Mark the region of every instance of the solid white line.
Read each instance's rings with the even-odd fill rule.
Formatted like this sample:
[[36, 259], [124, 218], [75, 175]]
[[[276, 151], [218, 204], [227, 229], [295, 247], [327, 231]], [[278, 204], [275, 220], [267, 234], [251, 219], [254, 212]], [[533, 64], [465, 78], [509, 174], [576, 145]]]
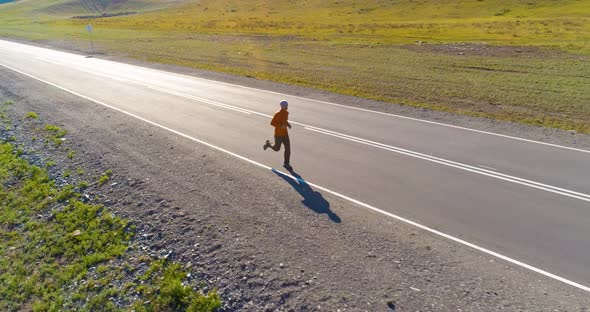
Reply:
[[[78, 68], [74, 68], [75, 70], [85, 72], [92, 75], [121, 82], [137, 84], [150, 89], [165, 93], [172, 95], [189, 99], [201, 102], [215, 106], [224, 108], [246, 114], [251, 114], [253, 113], [261, 115], [261, 113], [257, 113], [249, 110], [223, 103], [199, 97], [179, 92], [158, 87], [141, 82], [124, 78], [118, 77], [104, 73], [83, 69]], [[61, 63], [62, 64], [56, 63], [56, 64], [64, 66], [69, 67], [68, 65]], [[51, 63], [52, 61], [39, 58], [40, 59]]]
[[[346, 139], [360, 143], [367, 144], [379, 148], [430, 161], [460, 169], [515, 183], [550, 192], [590, 202], [590, 195], [545, 184], [521, 178], [496, 172], [496, 170], [487, 170], [461, 163], [397, 147], [352, 136], [294, 121], [290, 123], [305, 127], [306, 129]], [[233, 109], [248, 114], [253, 114], [269, 118], [273, 117], [270, 115], [247, 109], [240, 108], [229, 104], [222, 103], [180, 92], [170, 90], [131, 80], [126, 81], [144, 86], [148, 88], [169, 94], [229, 109]]]
[[495, 171], [497, 171], [497, 169], [490, 167], [482, 165], [479, 165], [479, 167], [490, 170]]
[[[469, 247], [479, 251], [501, 259], [513, 264], [535, 272], [590, 293], [590, 287], [575, 282], [548, 272], [506, 256], [442, 232], [410, 220], [385, 211], [372, 206], [329, 189], [312, 183], [306, 182], [309, 185], [346, 200], [368, 209], [382, 214], [414, 226], [423, 230]], [[230, 155], [247, 162], [267, 170], [273, 170], [273, 168], [217, 146], [190, 136], [131, 113], [67, 89], [47, 81], [2, 64], [0, 65], [9, 69], [67, 92], [82, 98], [122, 113], [152, 125], [193, 141]], [[300, 181], [295, 177], [279, 171], [280, 173], [290, 177], [296, 181]]]
[[67, 64], [54, 60], [49, 59], [42, 57], [36, 57], [36, 59], [41, 60], [41, 61], [51, 63], [57, 65], [64, 66], [68, 66]]
[[[113, 64], [129, 66], [144, 70], [153, 71], [165, 74], [194, 79], [236, 87], [289, 97], [335, 106], [347, 109], [355, 110], [382, 115], [419, 122], [458, 129], [478, 133], [506, 138], [530, 143], [539, 144], [552, 147], [586, 153], [590, 153], [590, 150], [571, 147], [528, 139], [507, 135], [486, 131], [464, 127], [448, 124], [395, 114], [387, 113], [335, 103], [298, 96], [262, 89], [235, 84], [184, 74], [177, 73], [130, 64], [118, 62], [97, 58], [96, 60], [112, 63]], [[82, 56], [82, 55], [33, 46], [19, 43], [14, 43], [9, 41], [1, 40], [12, 44], [23, 45], [32, 48], [47, 50], [56, 53], [61, 53], [78, 56]]]
[[[111, 61], [110, 60], [98, 59], [99, 60], [116, 64], [121, 64], [145, 70], [151, 70], [166, 74], [201, 80], [211, 83], [215, 83], [252, 90], [294, 98], [335, 106], [343, 108], [355, 110], [404, 119], [425, 123], [458, 129], [473, 132], [501, 137], [525, 142], [539, 144], [564, 149], [586, 153], [590, 153], [590, 150], [586, 150], [582, 149], [528, 139], [507, 135], [459, 126], [437, 122], [411, 117], [372, 110], [340, 104], [293, 95], [267, 90], [219, 81], [199, 77], [190, 75], [177, 73], [130, 64]], [[54, 50], [47, 49], [47, 50], [54, 51]]]
[[[312, 126], [294, 121], [290, 123], [302, 126], [309, 130], [373, 146], [379, 148], [417, 158], [445, 165], [494, 178], [538, 189], [581, 200], [590, 202], [590, 195], [566, 189], [525, 179], [496, 172], [495, 170], [489, 170], [429, 155], [397, 147], [352, 136], [333, 131]], [[202, 102], [230, 109], [241, 110], [245, 112], [270, 118], [273, 116], [247, 109], [243, 109], [235, 106], [210, 100], [187, 94], [153, 86], [139, 82], [129, 81], [130, 82], [142, 85], [155, 90], [177, 96]]]
[[393, 146], [348, 135], [333, 131], [311, 126], [305, 126], [306, 129], [343, 138], [359, 141], [363, 143], [387, 149], [393, 149], [397, 151], [401, 151], [420, 157], [424, 157], [440, 161], [445, 162], [483, 172], [496, 175], [537, 185], [562, 191], [581, 196], [590, 197], [590, 195], [545, 184], [505, 174], [500, 173], [493, 170], [488, 170], [442, 158], [437, 157]]
[[210, 100], [178, 92], [164, 89], [157, 87], [152, 86], [141, 83], [141, 85], [144, 85], [149, 88], [157, 91], [162, 92], [173, 95], [189, 99], [194, 100], [208, 104], [232, 110], [246, 114], [251, 114], [251, 111], [230, 105]]
[[[489, 135], [501, 137], [520, 141], [564, 149], [586, 153], [590, 153], [590, 150], [586, 150], [582, 149], [544, 142], [538, 141], [507, 135], [491, 132], [475, 129], [437, 122], [416, 118], [400, 115], [376, 111], [350, 106], [318, 100], [296, 96], [281, 94], [292, 97], [316, 102], [340, 107], [355, 110], [372, 113], [403, 119], [430, 124], [452, 128]], [[264, 91], [265, 90], [252, 88], [252, 89]], [[394, 105], [402, 105], [400, 104], [394, 103]], [[272, 92], [271, 90], [266, 92]]]
[[346, 135], [335, 132], [313, 127], [305, 127], [305, 129], [319, 133], [371, 146], [389, 151], [432, 162], [462, 170], [522, 185], [580, 200], [590, 202], [590, 195], [569, 190], [541, 183], [500, 173], [490, 170], [483, 169], [465, 164], [412, 151], [367, 140]]
[[410, 154], [417, 157], [423, 157], [471, 169], [486, 173], [508, 178], [532, 184], [565, 192], [584, 197], [590, 198], [590, 195], [570, 190], [533, 181], [497, 172], [495, 169], [491, 170], [484, 169], [466, 164], [417, 152], [397, 147], [352, 136], [325, 129], [310, 126], [306, 126], [306, 129], [350, 140], [389, 150], [400, 151]]

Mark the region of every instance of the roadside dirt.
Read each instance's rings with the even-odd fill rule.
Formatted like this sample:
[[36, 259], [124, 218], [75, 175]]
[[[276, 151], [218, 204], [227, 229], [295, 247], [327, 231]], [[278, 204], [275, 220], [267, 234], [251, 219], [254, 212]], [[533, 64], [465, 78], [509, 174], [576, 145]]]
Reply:
[[91, 177], [110, 168], [115, 175], [99, 196], [118, 214], [134, 221], [140, 231], [136, 238], [155, 255], [166, 255], [197, 271], [196, 279], [205, 281], [209, 287], [217, 287], [224, 301], [223, 311], [554, 311], [587, 311], [590, 299], [586, 293], [424, 232], [403, 223], [376, 214], [327, 194], [319, 193], [305, 185], [297, 185], [272, 172], [260, 169], [234, 158], [119, 113], [4, 69], [0, 69], [0, 101], [15, 100], [12, 112], [16, 131], [29, 132], [21, 117], [28, 111], [37, 112], [42, 120], [69, 130], [68, 138], [80, 163], [96, 170], [87, 174]]
[[405, 45], [401, 47], [414, 52], [429, 53], [436, 53], [452, 55], [478, 56], [487, 57], [510, 58], [520, 57], [525, 58], [578, 59], [587, 57], [581, 55], [577, 55], [565, 52], [558, 49], [543, 48], [531, 46], [509, 46], [491, 45], [484, 43], [460, 43], [438, 44], [432, 44], [425, 42], [418, 42], [413, 45]]

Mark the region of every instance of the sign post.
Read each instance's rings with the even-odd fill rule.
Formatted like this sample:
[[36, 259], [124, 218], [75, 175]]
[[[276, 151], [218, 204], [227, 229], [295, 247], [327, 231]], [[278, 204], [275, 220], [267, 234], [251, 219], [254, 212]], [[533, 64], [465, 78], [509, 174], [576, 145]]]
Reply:
[[90, 24], [86, 25], [86, 27], [87, 32], [90, 34], [91, 51], [91, 55], [95, 54], [94, 53], [93, 33], [93, 26]]

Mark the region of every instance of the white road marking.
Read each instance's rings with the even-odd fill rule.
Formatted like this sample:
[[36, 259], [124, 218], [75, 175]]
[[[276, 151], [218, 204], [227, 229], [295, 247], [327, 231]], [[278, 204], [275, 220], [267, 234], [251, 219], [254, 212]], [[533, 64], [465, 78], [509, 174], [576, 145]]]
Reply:
[[[590, 202], [590, 195], [570, 190], [525, 179], [496, 172], [495, 169], [488, 170], [465, 164], [401, 148], [348, 135], [333, 131], [312, 126], [294, 121], [290, 121], [293, 124], [302, 126], [306, 129], [317, 132], [372, 146], [390, 151], [425, 160], [480, 174], [491, 177], [546, 191], [565, 196], [581, 200]], [[232, 105], [218, 102], [175, 91], [165, 89], [134, 81], [128, 81], [138, 84], [143, 85], [151, 89], [177, 96], [198, 101], [225, 108], [237, 110], [249, 114], [253, 114], [269, 118], [273, 116], [248, 109], [243, 109]]]
[[[262, 89], [235, 84], [214, 80], [189, 75], [170, 72], [162, 70], [145, 67], [102, 59], [93, 58], [97, 60], [121, 66], [122, 65], [133, 67], [146, 71], [152, 71], [167, 75], [199, 80], [206, 81], [210, 83], [217, 83], [229, 86], [252, 90], [294, 98], [345, 108], [355, 110], [382, 115], [424, 123], [447, 127], [473, 132], [506, 138], [525, 142], [537, 144], [586, 153], [590, 153], [590, 150], [576, 148], [555, 144], [533, 140], [507, 135], [486, 131], [437, 122], [417, 118], [382, 112], [340, 104], [298, 96]], [[74, 56], [85, 57], [81, 55], [53, 50], [29, 45], [25, 45], [29, 48], [43, 50], [53, 53], [61, 53]], [[0, 42], [16, 45], [23, 45], [25, 44], [16, 43], [4, 40], [0, 40]]]
[[252, 113], [252, 111], [227, 104], [198, 97], [174, 91], [164, 89], [157, 87], [151, 86], [146, 84], [140, 83], [142, 85], [154, 90], [189, 99], [194, 100], [215, 106], [232, 110], [243, 113], [248, 115]]
[[67, 66], [67, 64], [54, 60], [42, 57], [36, 57], [36, 59], [46, 62], [51, 63], [57, 65], [63, 66]]
[[[434, 229], [402, 217], [388, 212], [347, 196], [318, 185], [309, 182], [305, 182], [309, 185], [316, 188], [375, 212], [382, 214], [434, 234], [466, 246], [516, 265], [564, 283], [584, 291], [590, 292], [590, 287], [581, 284], [567, 279], [501, 254]], [[216, 150], [220, 151], [247, 162], [267, 170], [273, 170], [273, 168], [212, 144], [159, 124], [134, 114], [91, 98], [36, 77], [2, 64], [0, 65], [9, 69], [62, 90], [87, 100], [122, 113], [142, 121], [170, 132], [185, 138], [204, 145]], [[276, 170], [282, 174], [289, 177], [295, 181], [299, 181], [299, 179], [289, 174]]]
[[[317, 127], [312, 126], [294, 121], [290, 123], [305, 127], [305, 129], [322, 133], [369, 145], [394, 152], [397, 152], [408, 156], [430, 161], [460, 169], [519, 184], [542, 190], [577, 199], [590, 202], [590, 195], [569, 190], [525, 179], [499, 173], [493, 168], [490, 170], [483, 170], [479, 168], [465, 164], [448, 160], [397, 147], [360, 138]], [[139, 82], [128, 80], [131, 82], [142, 85], [155, 90], [177, 96], [186, 98], [229, 109], [242, 110], [246, 113], [249, 113], [269, 118], [273, 117], [270, 115], [247, 109], [243, 109], [232, 105], [218, 102], [195, 96], [180, 92], [173, 91], [153, 86]]]
[[497, 171], [497, 169], [490, 167], [482, 165], [479, 165], [479, 167], [490, 170], [495, 171]]
[[490, 170], [483, 169], [473, 166], [417, 152], [359, 138], [315, 127], [307, 126], [305, 129], [316, 132], [350, 141], [359, 143], [390, 151], [409, 156], [451, 167], [471, 172], [506, 181], [553, 193], [585, 201], [590, 202], [590, 195], [545, 184], [521, 178], [500, 173]]
[[[303, 126], [305, 129], [328, 135], [371, 146], [412, 157], [437, 163], [459, 169], [518, 184], [584, 201], [590, 202], [590, 195], [570, 190], [525, 179], [496, 172], [495, 169], [488, 170], [466, 164], [453, 161], [401, 148], [348, 135], [294, 121], [291, 121], [292, 124]], [[269, 118], [273, 117], [270, 115], [207, 99], [180, 92], [154, 86], [145, 83], [127, 79], [115, 77], [110, 75], [88, 71], [81, 69], [76, 69], [95, 75], [120, 81], [137, 84], [153, 90], [219, 107], [224, 108], [246, 114], [253, 114]], [[8, 68], [8, 66], [2, 65]]]

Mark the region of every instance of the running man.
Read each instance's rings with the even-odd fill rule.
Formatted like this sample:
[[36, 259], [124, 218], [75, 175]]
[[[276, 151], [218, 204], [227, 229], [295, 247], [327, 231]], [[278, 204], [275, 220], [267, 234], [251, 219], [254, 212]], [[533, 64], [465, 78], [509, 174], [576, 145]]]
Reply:
[[284, 100], [280, 101], [281, 110], [275, 114], [270, 124], [275, 128], [274, 137], [275, 135], [275, 144], [271, 146], [271, 142], [267, 140], [263, 147], [265, 151], [268, 147], [277, 152], [280, 151], [282, 143], [285, 147], [284, 156], [284, 167], [288, 170], [292, 170], [290, 163], [290, 141], [287, 128], [291, 129], [291, 125], [288, 121], [288, 102]]

